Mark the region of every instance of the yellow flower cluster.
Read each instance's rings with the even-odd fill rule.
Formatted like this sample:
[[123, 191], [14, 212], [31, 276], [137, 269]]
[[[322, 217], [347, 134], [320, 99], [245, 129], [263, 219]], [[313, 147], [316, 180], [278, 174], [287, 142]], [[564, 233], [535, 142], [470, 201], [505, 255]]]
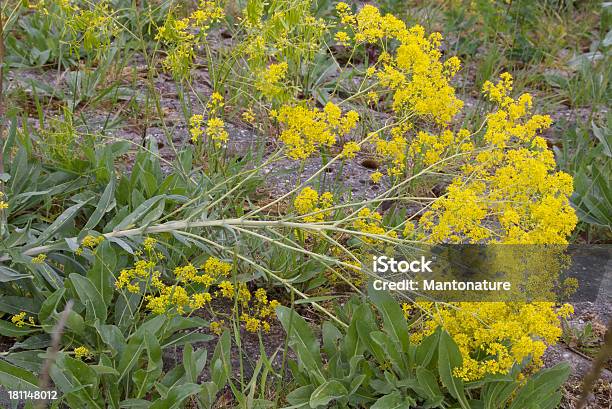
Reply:
[[[454, 375], [468, 381], [478, 380], [489, 374], [506, 374], [516, 362], [521, 362], [529, 356], [532, 361], [532, 366], [537, 367], [542, 365], [541, 358], [547, 346], [556, 342], [561, 335], [559, 320], [573, 313], [573, 308], [568, 304], [556, 309], [553, 303], [541, 302], [531, 304], [494, 302], [474, 303], [466, 302], [445, 306], [428, 302], [418, 302], [418, 306], [427, 318], [422, 327], [411, 335], [412, 341], [419, 342], [426, 336], [434, 332], [438, 326], [443, 326], [458, 345], [463, 359], [463, 366], [455, 369]], [[406, 315], [413, 309], [407, 305], [403, 308]]]
[[40, 264], [44, 263], [47, 257], [46, 254], [42, 253], [37, 256], [32, 258], [32, 260], [31, 260], [33, 264]]
[[[509, 244], [567, 244], [567, 238], [577, 224], [577, 218], [569, 200], [573, 187], [573, 177], [563, 172], [556, 172], [553, 152], [548, 149], [545, 140], [537, 133], [551, 125], [550, 117], [539, 115], [530, 115], [531, 97], [526, 93], [515, 100], [508, 96], [511, 89], [511, 77], [507, 73], [497, 85], [486, 83], [483, 90], [499, 105], [499, 110], [488, 115], [484, 139], [489, 148], [474, 153], [473, 157], [462, 166], [460, 174], [454, 178], [445, 197], [436, 200], [431, 209], [422, 216], [421, 225], [429, 234], [427, 241], [434, 242], [480, 243], [484, 240]], [[468, 153], [472, 146], [465, 133], [459, 142], [459, 149], [465, 145]], [[445, 142], [427, 141], [433, 143], [434, 153], [430, 157], [436, 159], [439, 155], [435, 143], [445, 146]]]
[[473, 151], [475, 148], [474, 144], [469, 140], [470, 132], [464, 129], [455, 134], [450, 130], [443, 131], [441, 135], [432, 135], [426, 132], [420, 131], [412, 141], [409, 150], [409, 154], [411, 158], [420, 158], [426, 166], [431, 166], [446, 158], [450, 154], [465, 153]]
[[110, 46], [112, 38], [116, 33], [118, 27], [110, 9], [111, 3], [107, 0], [103, 0], [95, 2], [72, 2], [68, 0], [41, 0], [37, 2], [28, 4], [30, 8], [42, 14], [53, 18], [55, 24], [61, 24], [59, 30], [62, 34], [62, 41], [67, 44], [72, 52], [78, 55], [81, 47], [88, 52], [94, 51], [98, 52]]
[[321, 222], [332, 213], [329, 212], [324, 210], [333, 206], [333, 195], [329, 192], [325, 192], [319, 196], [319, 194], [313, 189], [309, 187], [305, 187], [294, 200], [294, 207], [299, 215], [307, 215], [302, 218], [305, 222]]
[[196, 114], [191, 116], [189, 123], [189, 129], [191, 137], [191, 141], [195, 143], [199, 141], [201, 136], [203, 135], [203, 131], [202, 126], [204, 120], [203, 115]]
[[268, 333], [271, 329], [269, 320], [275, 317], [275, 309], [281, 304], [276, 300], [269, 300], [266, 291], [262, 288], [258, 288], [254, 294], [254, 300], [251, 304], [248, 310], [243, 309], [240, 319], [244, 324], [245, 328], [248, 332], [255, 333], [261, 330]]
[[96, 236], [88, 235], [83, 238], [81, 245], [82, 247], [86, 247], [92, 249], [96, 247], [105, 240], [104, 236]]
[[26, 312], [23, 312], [23, 311], [15, 315], [11, 318], [11, 322], [17, 326], [18, 327], [22, 327], [26, 325], [24, 319], [26, 316]]
[[75, 38], [81, 38], [78, 42], [71, 44], [73, 48], [80, 43], [86, 51], [98, 50], [102, 47], [109, 47], [113, 34], [116, 29], [108, 1], [105, 0], [92, 3], [93, 9], [83, 9], [76, 5], [71, 6], [72, 10], [65, 22], [67, 27], [73, 31]]
[[[239, 283], [235, 285], [226, 280], [219, 283], [217, 292], [215, 292], [215, 296], [220, 296], [231, 300], [236, 297], [240, 308], [239, 315], [240, 321], [244, 323], [245, 329], [249, 332], [255, 333], [261, 330], [269, 332], [271, 327], [269, 321], [275, 317], [275, 309], [281, 304], [276, 300], [269, 300], [265, 289], [259, 287], [252, 295], [245, 283]], [[211, 322], [209, 330], [218, 335], [222, 332], [224, 320]]]
[[[166, 70], [172, 73], [175, 78], [179, 79], [183, 79], [187, 77], [192, 66], [195, 55], [195, 48], [197, 39], [205, 39], [208, 31], [212, 24], [221, 20], [224, 16], [224, 11], [215, 1], [201, 0], [197, 9], [192, 12], [190, 16], [182, 19], [176, 19], [171, 12], [167, 16], [163, 26], [159, 27], [155, 38], [166, 44], [169, 48], [167, 55], [162, 64]], [[194, 32], [197, 32], [197, 38]]]
[[[391, 129], [391, 139], [388, 141], [382, 138], [377, 134], [372, 136], [371, 143], [375, 146], [376, 154], [382, 158], [387, 159], [389, 164], [387, 168], [387, 172], [389, 176], [396, 177], [402, 175], [406, 168], [406, 153], [408, 144], [404, 134], [409, 130], [410, 126], [408, 125], [400, 125]], [[380, 177], [376, 176], [374, 180]]]
[[[382, 224], [382, 215], [379, 213], [368, 208], [363, 208], [358, 213], [358, 218], [354, 223], [354, 227], [356, 230], [369, 235], [384, 236], [391, 238], [397, 238], [397, 233], [394, 231], [387, 231]], [[363, 236], [359, 236], [365, 243], [372, 244], [381, 243], [381, 239], [373, 237]]]
[[434, 120], [438, 124], [447, 124], [463, 106], [463, 102], [456, 97], [454, 89], [449, 83], [460, 68], [459, 58], [452, 57], [442, 63], [440, 49], [441, 36], [438, 32], [425, 37], [424, 27], [417, 25], [407, 29], [404, 22], [390, 14], [382, 16], [377, 8], [371, 5], [365, 5], [356, 14], [352, 14], [349, 6], [344, 3], [338, 3], [337, 10], [343, 23], [353, 32], [356, 45], [363, 43], [374, 44], [379, 43], [386, 49], [389, 42], [395, 41], [399, 43], [394, 56], [384, 51], [377, 63], [383, 66], [377, 75], [381, 85], [394, 91], [393, 108], [399, 115], [416, 115]]
[[84, 346], [80, 346], [80, 347], [75, 348], [73, 352], [76, 359], [80, 359], [81, 360], [86, 359], [90, 359], [94, 356], [93, 355], [88, 348]]
[[[215, 257], [209, 257], [205, 263], [200, 267], [201, 273], [191, 264], [174, 268], [175, 285], [164, 285], [159, 278], [159, 273], [152, 271], [149, 277], [153, 291], [158, 291], [157, 295], [149, 295], [146, 297], [147, 303], [147, 308], [157, 314], [161, 314], [169, 311], [173, 309], [179, 314], [184, 314], [187, 308], [192, 311], [202, 308], [212, 301], [212, 295], [209, 290], [211, 286], [218, 282], [221, 278], [226, 277], [231, 273], [231, 264], [220, 260]], [[204, 291], [191, 291], [191, 285], [200, 285], [204, 287]], [[222, 291], [228, 281], [222, 281], [219, 286]], [[137, 270], [134, 274], [138, 275]]]
[[209, 326], [210, 331], [217, 335], [221, 335], [223, 331], [224, 324], [224, 320], [219, 320], [221, 321], [212, 321]]
[[189, 131], [191, 136], [191, 140], [195, 143], [199, 141], [202, 135], [205, 133], [209, 140], [214, 142], [216, 147], [220, 147], [222, 144], [227, 142], [229, 138], [228, 132], [225, 128], [225, 123], [219, 116], [224, 105], [224, 99], [222, 95], [215, 91], [211, 96], [207, 105], [208, 113], [208, 118], [205, 129], [201, 128], [204, 122], [204, 116], [199, 114], [192, 115], [189, 121]]
[[266, 98], [270, 100], [282, 93], [284, 89], [283, 82], [286, 76], [288, 68], [287, 62], [282, 62], [280, 63], [270, 64], [266, 70], [261, 75], [259, 80], [256, 84], [256, 89]]
[[360, 151], [360, 147], [358, 143], [352, 141], [345, 144], [344, 143], [343, 149], [341, 153], [341, 158], [351, 159], [355, 158], [356, 154], [356, 153]]
[[288, 156], [293, 159], [305, 159], [309, 157], [320, 147], [326, 146], [331, 147], [336, 143], [337, 137], [346, 135], [356, 126], [359, 119], [358, 113], [352, 110], [343, 115], [341, 109], [332, 102], [328, 102], [322, 111], [316, 108], [311, 109], [301, 106], [283, 106], [275, 116], [280, 123], [284, 124], [285, 128], [279, 138], [288, 148]]
[[0, 210], [8, 209], [8, 203], [2, 199], [6, 198], [5, 197], [5, 194], [1, 191], [0, 192]]

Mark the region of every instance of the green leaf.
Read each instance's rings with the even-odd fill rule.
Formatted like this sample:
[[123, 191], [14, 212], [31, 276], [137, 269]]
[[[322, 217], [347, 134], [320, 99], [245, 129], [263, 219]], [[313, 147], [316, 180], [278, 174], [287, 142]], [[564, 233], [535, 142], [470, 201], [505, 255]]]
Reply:
[[29, 326], [19, 327], [12, 323], [0, 319], [0, 335], [7, 337], [14, 338], [20, 337], [34, 333], [38, 331], [37, 329], [31, 328]]
[[39, 355], [45, 352], [41, 350], [29, 350], [25, 351], [9, 353], [6, 357], [6, 360], [13, 364], [32, 372], [32, 373], [36, 374], [40, 373], [41, 365], [42, 367], [43, 359]]
[[183, 355], [183, 365], [185, 369], [186, 378], [188, 382], [195, 383], [197, 378], [195, 367], [195, 363], [192, 358], [193, 348], [190, 343], [184, 346]]
[[509, 409], [521, 409], [529, 407], [555, 408], [561, 398], [560, 387], [567, 379], [571, 371], [569, 364], [564, 362], [556, 365], [554, 367], [542, 370], [531, 377], [515, 396]]
[[119, 376], [119, 372], [115, 369], [112, 367], [104, 365], [91, 365], [90, 368], [94, 370], [98, 376], [103, 375], [108, 375]]
[[110, 181], [102, 194], [96, 208], [83, 228], [86, 231], [95, 228], [102, 219], [104, 215], [110, 211], [115, 207], [116, 203], [114, 198], [115, 186], [116, 183], [114, 177], [111, 177]]
[[310, 397], [314, 391], [314, 385], [305, 385], [296, 389], [289, 393], [286, 397], [287, 400], [290, 404], [295, 406], [300, 405], [309, 405]]
[[103, 342], [110, 348], [113, 355], [117, 355], [121, 356], [123, 352], [127, 345], [126, 341], [121, 331], [117, 326], [113, 325], [107, 325], [96, 322], [94, 325]]
[[384, 396], [380, 398], [372, 405], [370, 409], [403, 409], [408, 407], [403, 400], [401, 394], [397, 391], [395, 391], [390, 394]]
[[119, 362], [118, 368], [119, 376], [118, 382], [122, 380], [137, 363], [141, 355], [145, 348], [144, 340], [143, 337], [132, 337], [129, 341], [126, 347], [120, 357]]
[[17, 366], [11, 364], [0, 358], [0, 385], [6, 389], [13, 390], [29, 390], [34, 391], [39, 389], [37, 377], [31, 372]]
[[462, 357], [458, 347], [449, 334], [445, 331], [441, 331], [439, 338], [438, 369], [440, 378], [443, 384], [451, 395], [457, 400], [463, 409], [470, 409], [470, 406], [465, 395], [464, 390], [463, 381], [454, 377], [452, 372], [454, 368], [462, 366]]
[[229, 331], [226, 330], [219, 338], [218, 342], [215, 348], [211, 362], [211, 380], [216, 385], [218, 390], [222, 389], [225, 385], [231, 373], [231, 339]]
[[86, 314], [86, 322], [92, 324], [97, 320], [101, 322], [105, 322], [107, 318], [107, 305], [99, 292], [89, 278], [73, 273], [69, 277], [81, 302], [85, 305], [87, 313]]
[[100, 244], [96, 250], [96, 256], [93, 264], [87, 275], [98, 291], [102, 296], [106, 305], [111, 303], [114, 291], [114, 277], [113, 273], [117, 263], [117, 257], [110, 241], [105, 240]]
[[415, 360], [416, 364], [425, 367], [429, 366], [430, 362], [435, 358], [439, 343], [439, 338], [441, 330], [439, 329], [430, 335], [424, 338], [421, 342], [416, 348], [415, 356]]
[[400, 346], [402, 351], [406, 354], [408, 354], [410, 347], [409, 332], [407, 323], [402, 310], [398, 302], [385, 291], [376, 291], [371, 289], [369, 293], [371, 300], [379, 311], [383, 319], [384, 325], [384, 329]]
[[321, 380], [325, 380], [323, 376], [320, 372], [322, 365], [319, 343], [312, 331], [304, 319], [291, 309], [284, 306], [279, 306], [276, 310], [278, 318], [289, 337], [289, 345], [298, 355], [298, 357], [304, 364], [309, 371], [313, 371], [320, 376]]
[[147, 200], [142, 203], [131, 213], [126, 217], [118, 224], [112, 229], [115, 231], [135, 227], [137, 222], [148, 212], [161, 200], [165, 198], [165, 195], [158, 195]]
[[168, 391], [168, 396], [164, 399], [159, 399], [152, 404], [148, 409], [169, 409], [180, 408], [183, 401], [189, 397], [198, 393], [202, 389], [199, 385], [191, 383], [185, 383], [185, 384], [174, 386]]
[[9, 282], [18, 280], [25, 279], [33, 278], [33, 276], [28, 274], [22, 274], [8, 267], [0, 265], [0, 282]]
[[425, 392], [428, 398], [433, 400], [441, 396], [441, 392], [436, 378], [432, 372], [425, 368], [421, 367], [417, 367], [416, 372], [417, 381], [422, 388]]
[[58, 231], [68, 223], [74, 219], [78, 212], [89, 200], [82, 202], [74, 205], [65, 210], [62, 214], [58, 216], [52, 224], [40, 234], [35, 242], [27, 247], [33, 247], [42, 243], [43, 243], [54, 235]]
[[328, 405], [331, 401], [345, 397], [349, 393], [346, 389], [343, 384], [336, 380], [330, 380], [325, 382], [314, 390], [310, 396], [309, 401], [311, 408], [316, 408], [322, 406]]
[[145, 333], [144, 337], [145, 345], [147, 352], [147, 368], [137, 370], [132, 377], [136, 388], [136, 397], [141, 398], [152, 388], [153, 384], [161, 374], [163, 365], [161, 348], [156, 336], [151, 333]]
[[370, 334], [375, 331], [378, 331], [372, 312], [368, 304], [361, 304], [356, 310], [352, 319], [354, 320], [360, 340], [379, 363], [385, 362], [387, 357], [383, 348], [379, 345], [371, 338]]
[[57, 307], [65, 292], [64, 287], [53, 292], [42, 304], [40, 310], [38, 314], [38, 319], [41, 323], [45, 323], [49, 317], [57, 313]]
[[337, 345], [338, 341], [342, 339], [343, 335], [330, 321], [324, 321], [322, 328], [322, 332], [323, 348], [325, 352], [329, 358], [333, 357], [337, 351]]

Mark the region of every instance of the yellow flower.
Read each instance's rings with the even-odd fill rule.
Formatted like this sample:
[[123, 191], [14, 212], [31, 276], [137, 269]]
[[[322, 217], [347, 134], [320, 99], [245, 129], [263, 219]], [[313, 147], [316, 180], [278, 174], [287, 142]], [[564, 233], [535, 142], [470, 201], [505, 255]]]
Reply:
[[74, 349], [74, 355], [76, 359], [80, 359], [80, 360], [93, 358], [93, 356], [89, 349], [85, 346], [81, 346]]
[[205, 263], [202, 267], [206, 273], [213, 277], [227, 277], [231, 271], [232, 267], [230, 263], [224, 262], [219, 259], [215, 257], [209, 257]]
[[[358, 218], [354, 223], [354, 227], [356, 230], [369, 235], [380, 236], [384, 236], [392, 238], [396, 238], [398, 234], [394, 231], [386, 231], [382, 224], [382, 217], [379, 213], [363, 207], [358, 213]], [[374, 237], [360, 236], [360, 237], [365, 243], [372, 244], [382, 243], [381, 239], [375, 238]]]
[[42, 253], [37, 256], [31, 259], [32, 263], [36, 264], [40, 264], [44, 263], [47, 257], [46, 254], [42, 254]]
[[245, 328], [248, 332], [255, 333], [260, 329], [261, 321], [257, 318], [247, 315], [249, 314], [243, 313], [241, 317], [241, 321], [245, 322]]
[[221, 282], [218, 286], [221, 291], [222, 296], [229, 299], [233, 298], [234, 296], [235, 290], [234, 292], [234, 287], [231, 282], [230, 282], [226, 280]]
[[288, 65], [285, 61], [280, 63], [270, 64], [266, 70], [261, 75], [259, 80], [257, 81], [256, 86], [257, 90], [261, 92], [265, 98], [270, 99], [278, 96], [283, 93], [284, 88], [282, 83], [286, 76], [288, 69]]
[[0, 200], [0, 210], [7, 209], [8, 209], [8, 203], [4, 201]]
[[193, 115], [190, 119], [190, 124], [189, 122], [191, 139], [194, 143], [199, 140], [203, 133], [203, 131], [201, 128], [203, 121], [203, 116], [198, 114], [197, 115]]
[[343, 31], [338, 31], [335, 36], [335, 40], [340, 44], [345, 46], [349, 44], [350, 39], [347, 33]]
[[206, 134], [211, 140], [215, 141], [217, 146], [219, 146], [223, 143], [227, 142], [228, 138], [228, 133], [225, 129], [225, 125], [224, 121], [219, 118], [213, 117], [215, 118], [211, 118], [207, 121], [207, 125]]
[[148, 251], [152, 251], [153, 250], [155, 245], [157, 242], [157, 240], [153, 238], [149, 237], [146, 237], [143, 243], [143, 248]]
[[81, 246], [90, 248], [92, 249], [100, 244], [105, 239], [104, 236], [98, 236], [86, 235], [88, 236], [84, 237], [81, 243]]
[[23, 312], [23, 311], [15, 315], [11, 318], [11, 322], [17, 326], [18, 327], [22, 327], [26, 325], [24, 319], [26, 316], [26, 312]]
[[248, 110], [242, 113], [242, 119], [246, 122], [250, 124], [255, 124], [255, 120], [256, 120], [255, 116], [251, 108], [248, 109]]
[[377, 171], [370, 175], [370, 179], [371, 179], [373, 183], [379, 183], [383, 175], [381, 172]]
[[212, 297], [210, 293], [198, 293], [191, 296], [190, 305], [189, 305], [192, 310], [199, 309], [203, 307], [208, 303], [210, 303], [212, 299]]
[[316, 191], [309, 187], [305, 187], [299, 194], [294, 201], [294, 207], [299, 215], [308, 215], [301, 218], [306, 222], [319, 222], [323, 221], [325, 217], [330, 215], [330, 211], [323, 211], [333, 206], [333, 195], [329, 192], [325, 192], [320, 196]]
[[288, 156], [293, 159], [305, 159], [312, 155], [319, 147], [331, 147], [336, 143], [337, 137], [347, 135], [356, 125], [360, 116], [354, 111], [349, 111], [344, 117], [339, 107], [329, 101], [322, 112], [315, 108], [311, 110], [301, 106], [282, 106], [276, 118], [279, 122], [286, 125], [280, 136], [280, 140], [289, 148]]
[[223, 331], [224, 320], [219, 320], [221, 321], [212, 321], [209, 326], [209, 327], [211, 331], [212, 332], [217, 335], [221, 335], [221, 334]]
[[342, 157], [347, 159], [351, 159], [355, 158], [356, 154], [356, 153], [360, 151], [360, 146], [355, 142], [350, 142], [346, 143], [343, 147], [343, 149], [341, 155]]

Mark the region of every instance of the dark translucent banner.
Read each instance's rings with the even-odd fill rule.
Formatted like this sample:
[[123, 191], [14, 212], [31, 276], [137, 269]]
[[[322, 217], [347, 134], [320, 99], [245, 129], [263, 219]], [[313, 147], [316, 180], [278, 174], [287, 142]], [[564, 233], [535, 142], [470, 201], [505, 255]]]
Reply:
[[560, 302], [597, 301], [605, 303], [612, 303], [612, 245], [505, 245], [501, 244], [485, 245], [446, 245], [434, 245], [397, 246], [392, 249], [387, 248], [380, 252], [371, 252], [368, 259], [362, 260], [362, 267], [369, 277], [370, 286], [377, 291], [398, 292], [413, 300], [451, 302], [472, 301], [545, 302]]

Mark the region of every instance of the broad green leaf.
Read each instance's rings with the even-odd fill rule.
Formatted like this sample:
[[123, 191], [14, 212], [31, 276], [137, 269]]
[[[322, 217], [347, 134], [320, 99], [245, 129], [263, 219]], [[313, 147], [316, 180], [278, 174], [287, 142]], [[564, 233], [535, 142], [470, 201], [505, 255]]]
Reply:
[[401, 395], [398, 391], [395, 391], [390, 394], [384, 396], [380, 398], [372, 405], [370, 409], [402, 409], [407, 407]]
[[107, 316], [107, 305], [99, 292], [89, 278], [74, 273], [69, 276], [72, 283], [80, 300], [86, 307], [87, 312], [86, 315], [86, 322], [92, 324], [97, 320], [101, 322], [106, 322]]
[[57, 312], [57, 307], [65, 292], [64, 287], [55, 291], [43, 302], [38, 315], [38, 320], [42, 323], [46, 323], [47, 319]]
[[30, 279], [34, 276], [27, 274], [22, 274], [8, 267], [0, 265], [0, 282], [9, 282], [24, 279]]
[[108, 305], [112, 300], [114, 289], [114, 273], [117, 261], [117, 257], [110, 241], [104, 240], [98, 247], [96, 251], [96, 256], [93, 264], [90, 270], [88, 271], [87, 276], [102, 296], [106, 305]]
[[137, 363], [141, 355], [145, 348], [145, 344], [144, 337], [132, 337], [129, 341], [126, 347], [120, 357], [118, 367], [119, 377], [118, 381], [121, 381], [132, 369]]
[[186, 383], [181, 385], [177, 385], [169, 389], [166, 399], [159, 399], [152, 404], [148, 409], [173, 409], [182, 407], [183, 401], [189, 397], [196, 394], [201, 391], [201, 386], [196, 384], [190, 383]]
[[20, 337], [34, 333], [39, 331], [37, 330], [39, 329], [31, 328], [28, 326], [19, 327], [11, 322], [0, 320], [0, 335], [7, 337], [14, 338]]
[[159, 195], [145, 201], [138, 206], [135, 210], [126, 217], [118, 224], [112, 229], [115, 231], [135, 227], [137, 222], [143, 218], [159, 201], [165, 198], [165, 195]]
[[286, 397], [287, 401], [292, 405], [298, 405], [309, 404], [310, 397], [314, 391], [314, 385], [305, 385], [296, 389], [289, 393]]
[[329, 380], [324, 383], [315, 389], [310, 396], [309, 403], [312, 408], [316, 408], [322, 406], [328, 405], [331, 401], [342, 398], [347, 396], [348, 392], [342, 383], [336, 380]]
[[378, 291], [370, 289], [369, 294], [372, 301], [382, 316], [384, 324], [384, 331], [388, 333], [400, 346], [402, 351], [406, 354], [409, 352], [410, 344], [408, 326], [402, 310], [398, 302], [385, 291]]
[[438, 365], [439, 375], [443, 385], [447, 388], [448, 392], [457, 400], [463, 409], [470, 409], [470, 406], [465, 395], [464, 390], [463, 381], [453, 376], [453, 369], [462, 365], [462, 357], [458, 347], [454, 341], [446, 331], [441, 331], [439, 338]]
[[439, 343], [439, 338], [441, 330], [439, 329], [433, 333], [422, 340], [420, 344], [416, 347], [415, 358], [415, 364], [425, 367], [429, 366], [430, 362], [435, 359]]
[[116, 205], [114, 197], [116, 183], [114, 178], [111, 178], [109, 182], [101, 196], [96, 208], [83, 228], [83, 230], [90, 230], [96, 227], [106, 213], [112, 210]]
[[279, 306], [276, 311], [278, 318], [289, 337], [289, 346], [293, 349], [303, 351], [298, 357], [306, 365], [309, 370], [319, 372], [322, 365], [319, 343], [312, 331], [304, 319], [291, 309], [284, 306]]
[[68, 223], [74, 219], [78, 212], [88, 201], [85, 201], [74, 205], [65, 210], [62, 214], [58, 216], [52, 224], [44, 230], [33, 244], [27, 247], [32, 247], [39, 244], [43, 243], [54, 235], [58, 231]]
[[521, 388], [513, 399], [509, 409], [522, 409], [526, 407], [531, 407], [554, 408], [561, 398], [560, 387], [567, 379], [571, 371], [569, 364], [565, 363], [560, 363], [551, 368], [541, 370], [530, 378], [525, 385]]
[[38, 379], [33, 373], [17, 366], [11, 364], [0, 358], [0, 385], [7, 389], [14, 390], [28, 390], [33, 391], [38, 390]]
[[117, 326], [113, 325], [100, 324], [98, 321], [94, 325], [103, 342], [110, 348], [113, 355], [117, 354], [117, 355], [121, 356], [127, 344], [125, 339], [121, 331]]
[[215, 348], [211, 362], [211, 380], [216, 385], [219, 390], [223, 388], [227, 382], [228, 379], [231, 374], [231, 339], [229, 331], [225, 331], [219, 338], [218, 342]]
[[423, 367], [417, 367], [416, 372], [416, 376], [419, 384], [427, 395], [428, 399], [435, 399], [442, 395], [435, 375], [427, 369]]

